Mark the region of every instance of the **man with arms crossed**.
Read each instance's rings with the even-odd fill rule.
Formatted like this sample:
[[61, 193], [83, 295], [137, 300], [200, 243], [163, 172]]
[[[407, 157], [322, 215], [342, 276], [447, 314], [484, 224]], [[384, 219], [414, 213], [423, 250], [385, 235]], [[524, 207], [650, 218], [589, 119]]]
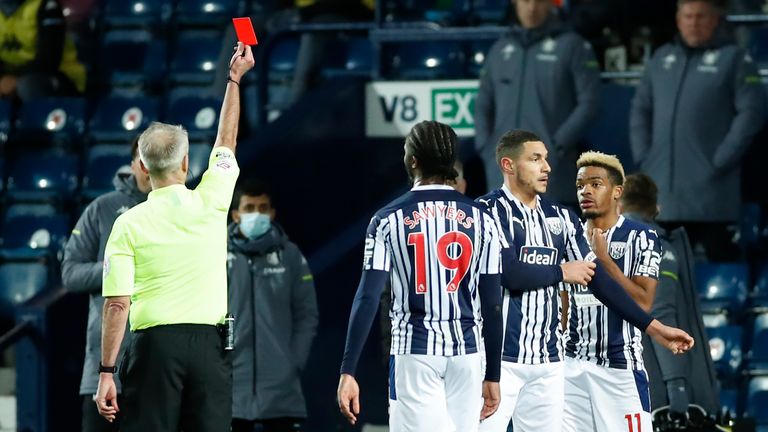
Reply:
[[[502, 400], [498, 413], [480, 425], [480, 431], [505, 431], [511, 418], [516, 432], [561, 431], [562, 423], [564, 381], [563, 350], [561, 338], [559, 292], [562, 281], [570, 282], [568, 275], [566, 271], [560, 278], [539, 281], [535, 289], [523, 292], [510, 289], [504, 300], [505, 327], [501, 381]], [[505, 178], [504, 187], [478, 199], [487, 206], [501, 227], [502, 243], [503, 282], [515, 276], [506, 272], [510, 263], [519, 260], [547, 265], [578, 260], [593, 261], [594, 257], [578, 217], [572, 211], [541, 196], [546, 190], [550, 171], [547, 147], [534, 133], [516, 130], [504, 134], [497, 147], [497, 160]], [[617, 286], [600, 263], [596, 263], [593, 277], [589, 284], [595, 296], [642, 329], [672, 351], [685, 351], [693, 345], [693, 340], [682, 331], [665, 326], [649, 317]]]
[[[100, 373], [96, 402], [99, 412], [112, 422], [122, 407], [121, 432], [225, 431], [230, 429], [232, 402], [232, 365], [216, 325], [223, 323], [227, 310], [227, 216], [239, 170], [234, 154], [240, 109], [239, 80], [255, 64], [250, 47], [239, 43], [230, 63], [229, 76], [221, 112], [217, 138], [209, 160], [209, 166], [196, 190], [186, 189], [185, 182], [188, 170], [188, 138], [182, 127], [154, 123], [141, 135], [139, 143], [142, 171], [148, 172], [153, 189], [146, 201], [132, 208], [117, 219], [107, 244], [104, 261], [103, 294], [105, 298]], [[133, 340], [120, 365], [123, 394], [118, 402], [113, 375], [116, 369], [118, 351], [128, 316], [129, 309]]]

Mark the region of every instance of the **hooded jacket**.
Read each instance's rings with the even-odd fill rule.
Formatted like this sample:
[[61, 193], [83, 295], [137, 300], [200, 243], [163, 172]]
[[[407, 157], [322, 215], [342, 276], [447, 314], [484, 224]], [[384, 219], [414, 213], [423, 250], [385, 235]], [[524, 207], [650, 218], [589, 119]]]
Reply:
[[295, 244], [290, 242], [280, 226], [274, 223], [268, 232], [251, 241], [242, 235], [237, 224], [231, 224], [229, 228], [228, 263], [229, 308], [235, 319], [235, 347], [233, 353], [233, 418], [251, 420], [284, 417], [306, 417], [306, 406], [299, 374], [305, 367], [318, 322], [318, 314], [313, 277], [305, 259]]
[[[146, 200], [147, 195], [140, 191], [132, 174], [118, 172], [112, 180], [116, 190], [97, 198], [88, 205], [77, 222], [65, 247], [62, 268], [62, 281], [65, 288], [72, 292], [82, 292], [90, 294], [86, 342], [86, 350], [80, 389], [80, 395], [91, 395], [96, 393], [98, 382], [98, 369], [101, 358], [101, 332], [104, 299], [101, 295], [102, 273], [102, 265], [105, 247], [113, 225], [117, 217], [135, 205]], [[127, 329], [118, 357], [118, 363], [122, 358], [123, 352], [130, 342], [130, 333]], [[116, 373], [114, 377], [119, 392], [122, 386]]]
[[597, 113], [600, 81], [598, 66], [591, 45], [562, 23], [556, 16], [552, 16], [538, 28], [528, 30], [516, 25], [493, 45], [487, 55], [475, 106], [476, 148], [484, 162], [488, 189], [493, 191], [504, 182], [495, 155], [496, 145], [503, 134], [513, 129], [524, 129], [537, 134], [549, 148], [548, 161], [552, 168], [547, 195], [557, 202], [573, 202], [577, 199], [574, 183], [576, 175], [575, 163], [579, 150], [578, 145], [588, 125]]
[[709, 414], [715, 414], [720, 406], [716, 390], [718, 385], [714, 366], [710, 355], [708, 339], [704, 326], [694, 278], [693, 256], [685, 229], [681, 228], [668, 232], [653, 222], [632, 214], [623, 214], [627, 218], [647, 224], [657, 231], [663, 251], [660, 267], [660, 274], [651, 314], [664, 324], [682, 329], [695, 339], [695, 347], [684, 355], [676, 355], [643, 334], [643, 355], [650, 386], [651, 406], [654, 410], [670, 404], [670, 396], [668, 390], [669, 382], [683, 382], [688, 402], [702, 406]]
[[659, 220], [668, 221], [728, 222], [738, 219], [741, 197], [740, 164], [742, 156], [763, 124], [765, 107], [765, 98], [755, 64], [721, 28], [706, 46], [699, 48], [688, 48], [680, 38], [659, 48], [646, 66], [645, 74], [632, 102], [630, 125], [630, 137], [633, 157], [640, 170], [653, 178], [659, 187], [659, 204], [663, 210]]

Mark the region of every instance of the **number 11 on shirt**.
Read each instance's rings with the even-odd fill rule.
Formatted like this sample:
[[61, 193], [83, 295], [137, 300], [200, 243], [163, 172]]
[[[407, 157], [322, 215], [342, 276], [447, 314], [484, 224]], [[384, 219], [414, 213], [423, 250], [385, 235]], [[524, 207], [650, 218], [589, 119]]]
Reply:
[[[473, 247], [471, 239], [465, 233], [458, 231], [450, 231], [441, 236], [438, 240], [436, 244], [438, 262], [447, 269], [456, 271], [452, 279], [445, 288], [447, 292], [456, 292], [470, 265], [473, 252]], [[428, 292], [426, 280], [426, 238], [425, 233], [410, 233], [408, 237], [408, 246], [414, 246], [416, 294], [424, 294]], [[448, 250], [452, 244], [457, 244], [459, 248], [458, 252], [454, 258], [449, 255]]]

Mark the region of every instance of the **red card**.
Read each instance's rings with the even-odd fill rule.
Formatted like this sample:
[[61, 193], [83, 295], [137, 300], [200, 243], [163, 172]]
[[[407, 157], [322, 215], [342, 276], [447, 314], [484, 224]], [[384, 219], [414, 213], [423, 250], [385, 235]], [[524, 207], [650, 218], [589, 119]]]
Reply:
[[232, 18], [233, 22], [237, 35], [239, 41], [247, 45], [258, 45], [258, 41], [250, 17], [242, 17], [240, 18]]

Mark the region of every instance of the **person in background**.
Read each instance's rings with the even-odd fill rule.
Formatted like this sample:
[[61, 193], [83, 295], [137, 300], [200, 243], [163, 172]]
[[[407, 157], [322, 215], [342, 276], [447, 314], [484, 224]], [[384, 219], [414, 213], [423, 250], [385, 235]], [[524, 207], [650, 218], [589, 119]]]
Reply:
[[305, 368], [318, 323], [318, 311], [313, 277], [306, 260], [297, 246], [289, 240], [283, 228], [274, 221], [276, 213], [268, 187], [262, 182], [250, 180], [238, 189], [234, 200], [235, 208], [231, 212], [233, 222], [229, 227], [229, 237], [227, 263], [229, 307], [235, 318], [235, 348], [233, 352], [233, 432], [300, 432], [307, 416], [306, 405], [301, 386], [300, 374]]
[[[131, 163], [129, 172], [117, 172], [113, 181], [116, 190], [98, 197], [87, 206], [77, 223], [65, 247], [62, 265], [62, 280], [65, 290], [90, 294], [85, 356], [79, 394], [83, 397], [82, 432], [118, 431], [117, 425], [107, 421], [93, 409], [93, 400], [96, 393], [99, 375], [98, 368], [101, 351], [101, 330], [104, 299], [101, 295], [103, 258], [106, 244], [116, 218], [133, 206], [145, 200], [151, 188], [148, 174], [141, 172], [137, 138], [131, 145]], [[130, 342], [130, 332], [126, 332], [124, 341], [119, 349], [121, 356]], [[117, 392], [121, 394], [122, 388], [120, 380], [116, 379]]]
[[685, 226], [695, 250], [702, 250], [710, 260], [723, 261], [738, 259], [741, 253], [728, 230], [728, 225], [738, 220], [741, 200], [741, 158], [762, 126], [765, 112], [765, 97], [756, 66], [751, 57], [738, 47], [723, 27], [721, 9], [718, 0], [679, 0], [676, 19], [679, 35], [674, 40], [658, 49], [646, 66], [645, 73], [632, 102], [630, 124], [630, 138], [633, 157], [641, 172], [650, 176], [658, 185], [659, 203], [663, 211], [657, 219], [668, 227]]

